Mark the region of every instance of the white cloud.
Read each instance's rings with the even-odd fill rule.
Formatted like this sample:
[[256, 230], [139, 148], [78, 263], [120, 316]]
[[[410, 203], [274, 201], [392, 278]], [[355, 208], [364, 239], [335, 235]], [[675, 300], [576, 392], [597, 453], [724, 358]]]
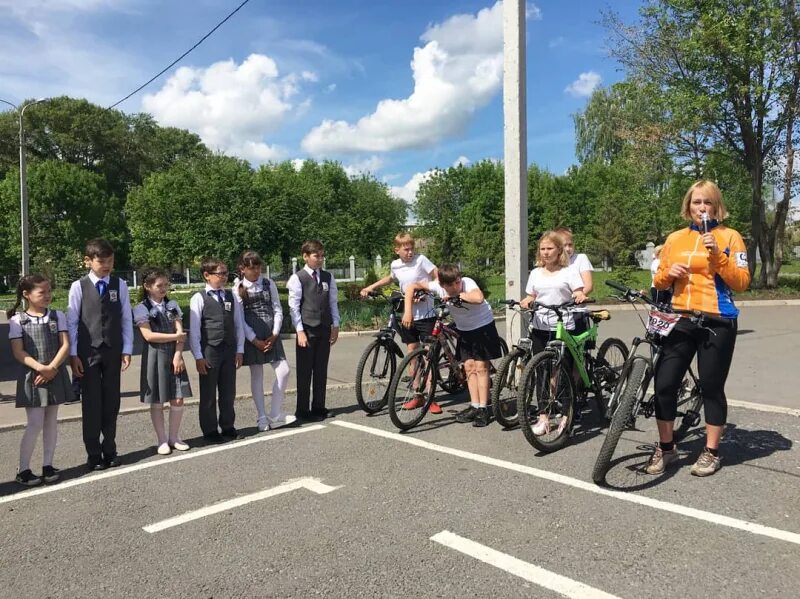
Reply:
[[325, 89], [326, 93], [331, 93], [336, 90], [337, 85], [334, 83], [330, 83]]
[[142, 106], [162, 124], [188, 129], [197, 133], [208, 146], [259, 163], [282, 158], [286, 154], [282, 148], [264, 142], [265, 135], [277, 129], [290, 114], [307, 109], [310, 101], [306, 99], [293, 103], [303, 82], [316, 81], [316, 74], [309, 72], [280, 76], [275, 62], [266, 55], [252, 54], [239, 65], [232, 60], [217, 62], [206, 68], [181, 67], [171, 76], [160, 90], [143, 98]]
[[344, 152], [381, 152], [430, 146], [442, 139], [461, 133], [476, 112], [487, 104], [501, 90], [503, 61], [502, 16], [502, 2], [498, 1], [493, 7], [483, 9], [476, 14], [454, 15], [442, 23], [429, 26], [420, 38], [426, 45], [414, 49], [411, 65], [414, 81], [414, 90], [408, 98], [381, 100], [374, 111], [355, 122], [325, 120], [307, 134], [302, 143], [303, 149], [316, 156]]
[[134, 60], [115, 45], [113, 39], [102, 39], [94, 32], [86, 29], [86, 14], [130, 13], [134, 6], [129, 0], [0, 0], [0, 76], [3, 97], [16, 102], [25, 98], [61, 96], [84, 97], [98, 104], [111, 104], [131, 90], [131, 82], [144, 80], [153, 73], [143, 71]]
[[541, 10], [538, 6], [531, 2], [526, 2], [526, 18], [532, 20], [542, 20], [542, 14]]
[[589, 71], [580, 74], [577, 79], [568, 85], [564, 91], [569, 94], [576, 97], [589, 97], [597, 87], [598, 87], [602, 80], [601, 76], [597, 73], [593, 71]]
[[435, 170], [430, 170], [423, 173], [415, 173], [403, 186], [394, 186], [390, 187], [390, 193], [396, 197], [402, 199], [409, 204], [413, 204], [416, 200], [416, 195], [419, 189], [420, 185], [429, 179], [434, 174]]
[[558, 36], [558, 37], [551, 39], [548, 43], [548, 47], [552, 49], [552, 48], [556, 48], [561, 46], [565, 43], [566, 39], [562, 36]]
[[343, 165], [343, 167], [348, 176], [353, 177], [365, 174], [375, 174], [383, 166], [384, 162], [382, 158], [378, 156], [372, 156], [366, 159], [354, 162], [348, 165]]
[[302, 168], [306, 161], [305, 159], [292, 159], [291, 163], [294, 169], [299, 172]]
[[457, 167], [461, 165], [466, 166], [467, 166], [472, 163], [471, 162], [467, 157], [462, 155], [457, 158], [453, 163], [453, 167]]

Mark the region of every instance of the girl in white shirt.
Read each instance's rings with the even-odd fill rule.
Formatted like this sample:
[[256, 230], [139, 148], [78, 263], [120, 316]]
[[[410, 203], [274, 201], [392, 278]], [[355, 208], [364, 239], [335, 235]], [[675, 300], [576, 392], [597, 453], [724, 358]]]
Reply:
[[593, 267], [587, 255], [583, 253], [575, 254], [573, 235], [572, 230], [567, 227], [560, 227], [555, 230], [556, 233], [561, 235], [564, 241], [564, 248], [569, 260], [569, 266], [573, 267], [579, 274], [583, 282], [583, 293], [587, 296], [593, 291]]
[[[245, 340], [243, 363], [249, 366], [251, 377], [251, 391], [257, 412], [257, 425], [260, 432], [288, 425], [296, 420], [295, 416], [284, 413], [282, 409], [289, 376], [289, 368], [284, 349], [280, 336], [283, 314], [277, 287], [273, 281], [262, 276], [263, 260], [256, 251], [246, 250], [240, 255], [238, 267], [242, 279], [234, 283], [233, 294], [236, 302], [242, 305], [244, 317], [244, 325]], [[263, 364], [271, 363], [275, 376], [273, 384], [270, 414], [267, 415], [265, 405]]]
[[[584, 283], [577, 269], [570, 267], [563, 236], [554, 231], [547, 231], [539, 240], [536, 268], [531, 271], [526, 287], [527, 296], [522, 300], [521, 305], [527, 308], [535, 301], [547, 305], [559, 305], [567, 302], [574, 298], [577, 303], [583, 303], [586, 299], [584, 291]], [[543, 350], [548, 341], [553, 340], [557, 322], [556, 314], [549, 310], [540, 307], [533, 315], [533, 352], [537, 353]], [[582, 320], [577, 325], [571, 313], [567, 312], [564, 316], [564, 326], [573, 334], [581, 334], [586, 328]], [[533, 429], [534, 434], [540, 435], [548, 432], [549, 420], [547, 414], [539, 414], [539, 420]], [[566, 422], [566, 416], [562, 419]]]

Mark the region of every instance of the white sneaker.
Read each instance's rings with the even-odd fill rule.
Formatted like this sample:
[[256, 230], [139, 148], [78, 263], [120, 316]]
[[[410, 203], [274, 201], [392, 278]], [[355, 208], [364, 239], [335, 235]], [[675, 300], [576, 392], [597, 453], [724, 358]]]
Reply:
[[271, 428], [267, 418], [266, 417], [262, 420], [263, 419], [258, 419], [257, 424], [259, 432], [263, 432], [267, 431]]
[[282, 414], [275, 418], [268, 417], [269, 424], [269, 428], [273, 429], [288, 425], [294, 423], [297, 419], [295, 415], [287, 414]]
[[546, 414], [540, 414], [537, 422], [532, 429], [533, 435], [540, 436], [550, 432], [550, 417]]
[[181, 439], [178, 439], [170, 443], [171, 447], [178, 451], [186, 451], [190, 449], [190, 446]]
[[169, 455], [172, 451], [168, 443], [164, 442], [159, 445], [157, 451], [158, 455]]

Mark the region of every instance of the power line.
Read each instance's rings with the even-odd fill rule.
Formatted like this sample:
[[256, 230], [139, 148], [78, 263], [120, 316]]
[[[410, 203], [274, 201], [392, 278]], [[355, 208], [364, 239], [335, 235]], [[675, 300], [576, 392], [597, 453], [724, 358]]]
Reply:
[[212, 29], [190, 48], [175, 60], [145, 83], [130, 93], [120, 100], [108, 107], [110, 109], [115, 107], [131, 97], [146, 87], [158, 78], [188, 55], [234, 15], [250, 1], [245, 0]]

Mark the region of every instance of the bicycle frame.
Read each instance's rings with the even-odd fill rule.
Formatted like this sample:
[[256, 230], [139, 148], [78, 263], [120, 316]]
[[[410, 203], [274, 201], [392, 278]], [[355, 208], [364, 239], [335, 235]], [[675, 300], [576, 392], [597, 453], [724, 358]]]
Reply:
[[570, 334], [563, 322], [559, 313], [556, 331], [556, 340], [548, 342], [547, 347], [556, 348], [560, 355], [560, 359], [563, 359], [565, 347], [572, 356], [581, 380], [586, 388], [592, 388], [590, 376], [586, 368], [586, 363], [585, 359], [586, 353], [585, 348], [588, 341], [596, 341], [598, 336], [598, 325], [590, 318], [588, 319], [590, 323], [589, 328], [585, 331], [577, 335]]

